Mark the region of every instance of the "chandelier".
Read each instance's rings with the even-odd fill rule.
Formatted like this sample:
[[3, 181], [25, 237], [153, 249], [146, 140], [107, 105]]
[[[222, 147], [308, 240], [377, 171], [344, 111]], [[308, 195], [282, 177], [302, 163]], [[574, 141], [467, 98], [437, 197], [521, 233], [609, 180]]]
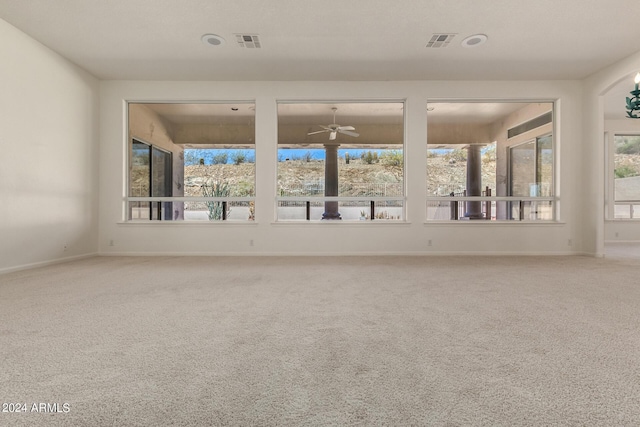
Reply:
[[634, 79], [635, 83], [635, 88], [630, 93], [632, 97], [626, 97], [627, 118], [640, 119], [640, 116], [636, 113], [640, 112], [640, 92], [639, 88], [640, 78], [640, 71]]

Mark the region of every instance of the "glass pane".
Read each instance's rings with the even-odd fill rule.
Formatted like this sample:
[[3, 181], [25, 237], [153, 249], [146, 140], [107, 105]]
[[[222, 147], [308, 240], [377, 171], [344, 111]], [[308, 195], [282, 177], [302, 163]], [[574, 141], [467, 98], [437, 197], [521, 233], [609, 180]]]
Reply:
[[443, 201], [427, 201], [427, 220], [451, 220], [456, 219], [455, 214], [457, 205], [455, 202], [446, 200], [443, 196]]
[[185, 196], [203, 197], [210, 193], [210, 188], [204, 188], [221, 184], [220, 190], [225, 190], [214, 196], [225, 197], [251, 197], [255, 195], [255, 148], [191, 148], [185, 150]]
[[152, 150], [152, 197], [168, 197], [172, 196], [171, 186], [172, 182], [171, 171], [172, 167], [171, 162], [171, 154], [153, 147]]
[[[316, 197], [329, 196], [352, 197], [401, 197], [404, 193], [404, 159], [403, 155], [404, 127], [403, 103], [324, 103], [294, 104], [282, 103], [278, 104], [278, 143], [277, 196], [282, 197]], [[328, 201], [324, 206], [325, 219], [352, 218], [359, 220], [359, 211], [350, 212], [348, 205]], [[289, 216], [283, 214], [278, 218], [285, 219]]]
[[[373, 210], [373, 220], [402, 220], [404, 214], [403, 201], [375, 201], [372, 206], [371, 201], [365, 200], [353, 200], [336, 202], [340, 213], [342, 221], [367, 221], [372, 219], [372, 208]], [[278, 202], [277, 215], [278, 220], [322, 220], [326, 207], [323, 202], [315, 201], [290, 201], [282, 200]]]
[[129, 206], [130, 218], [132, 220], [150, 220], [150, 202], [129, 202]]
[[278, 178], [277, 187], [278, 195], [282, 197], [288, 197], [323, 196], [325, 191], [325, 149], [312, 149], [278, 148]]
[[[149, 142], [153, 148], [145, 144], [135, 142], [131, 158], [132, 168], [129, 195], [150, 197], [202, 197], [212, 193], [214, 185], [223, 192], [215, 195], [226, 197], [253, 197], [255, 193], [255, 104], [249, 103], [129, 103], [129, 121], [131, 138], [139, 138]], [[208, 218], [209, 208], [203, 204], [179, 202], [163, 202], [159, 206], [155, 202], [148, 205], [148, 218], [153, 219], [174, 220]], [[229, 218], [253, 218], [254, 207], [233, 204], [228, 202]]]
[[151, 195], [150, 190], [150, 146], [146, 144], [137, 141], [133, 141], [132, 146], [131, 166], [130, 177], [130, 191], [129, 195], [132, 197], [148, 197]]
[[[153, 197], [172, 197], [172, 164], [171, 153], [152, 147], [152, 163], [151, 167], [152, 175], [152, 184], [151, 191]], [[152, 219], [172, 220], [172, 202], [152, 202]]]
[[639, 218], [637, 202], [640, 201], [640, 135], [615, 135], [614, 140], [615, 147], [614, 158], [614, 186], [615, 208], [614, 217], [617, 219], [626, 219]]
[[544, 220], [553, 220], [553, 201], [535, 201], [535, 216], [531, 219]]
[[[522, 197], [551, 196], [553, 191], [553, 150], [551, 133], [553, 129], [553, 104], [549, 102], [526, 103], [505, 101], [487, 102], [443, 102], [436, 101], [428, 103], [427, 114], [427, 196], [453, 196]], [[520, 206], [513, 207], [513, 202], [503, 201], [490, 203], [477, 201], [460, 202], [457, 209], [449, 210], [447, 206], [452, 202], [443, 201], [428, 204], [427, 217], [434, 220], [443, 219], [508, 220], [520, 218]]]
[[[150, 172], [151, 174], [150, 155], [151, 148], [149, 145], [133, 140], [132, 145], [130, 164], [130, 175], [129, 196], [134, 197], [149, 197], [151, 191]], [[129, 204], [129, 219], [147, 220], [151, 219], [151, 210], [149, 202], [137, 202]]]
[[402, 218], [403, 204], [401, 201], [379, 201], [373, 206], [374, 212], [373, 218], [376, 220], [399, 220]]
[[510, 153], [511, 183], [511, 196], [533, 197], [538, 196], [538, 188], [536, 180], [536, 145], [534, 140], [511, 148]]
[[432, 149], [428, 148], [427, 171], [427, 179], [428, 195], [433, 196], [449, 196], [453, 193], [455, 195], [463, 196], [466, 188], [467, 164], [467, 153], [466, 149], [460, 148], [440, 148]]
[[324, 212], [324, 204], [321, 202], [287, 201], [279, 201], [277, 208], [277, 220], [297, 220], [304, 221], [308, 219], [311, 220], [321, 220]]
[[549, 197], [553, 195], [553, 159], [552, 138], [551, 134], [537, 139], [538, 170], [537, 182], [539, 186], [537, 196], [544, 197]]

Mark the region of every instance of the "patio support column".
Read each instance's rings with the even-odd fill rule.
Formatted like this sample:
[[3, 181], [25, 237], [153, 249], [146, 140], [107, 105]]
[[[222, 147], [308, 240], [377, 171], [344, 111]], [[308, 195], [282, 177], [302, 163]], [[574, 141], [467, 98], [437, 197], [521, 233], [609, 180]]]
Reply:
[[[481, 149], [483, 145], [477, 144], [470, 144], [467, 148], [467, 164], [466, 187], [466, 196], [482, 196], [482, 178], [481, 171], [482, 167], [481, 162]], [[478, 201], [465, 201], [465, 218], [472, 219], [483, 219], [482, 208], [482, 202]]]
[[[338, 196], [338, 148], [339, 144], [325, 144], [325, 196]], [[322, 220], [338, 220], [342, 219], [340, 214], [338, 211], [339, 202], [327, 201], [325, 204], [325, 211], [322, 216]]]

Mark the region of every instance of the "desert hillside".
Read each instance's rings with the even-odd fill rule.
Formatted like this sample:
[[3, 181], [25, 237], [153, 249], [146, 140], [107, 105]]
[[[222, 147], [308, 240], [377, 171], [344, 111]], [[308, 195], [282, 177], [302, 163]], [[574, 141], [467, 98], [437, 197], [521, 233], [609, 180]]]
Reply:
[[[185, 166], [185, 196], [202, 196], [202, 184], [215, 182], [227, 182], [234, 196], [245, 196], [253, 194], [254, 188], [255, 163], [243, 163], [238, 165], [230, 164], [204, 165]], [[371, 184], [384, 185], [390, 190], [402, 193], [403, 167], [376, 163], [369, 164], [360, 159], [352, 159], [348, 164], [340, 158], [339, 169], [339, 181], [341, 185], [341, 196], [358, 196], [364, 186]], [[300, 189], [313, 187], [324, 180], [324, 162], [317, 160], [287, 160], [278, 162], [277, 178], [279, 194], [288, 195]], [[441, 156], [428, 158], [428, 175], [425, 170], [429, 194], [435, 194], [440, 187], [440, 194], [447, 189], [458, 186], [464, 189], [466, 178], [466, 163]], [[495, 162], [484, 162], [483, 167], [483, 184], [495, 188]]]

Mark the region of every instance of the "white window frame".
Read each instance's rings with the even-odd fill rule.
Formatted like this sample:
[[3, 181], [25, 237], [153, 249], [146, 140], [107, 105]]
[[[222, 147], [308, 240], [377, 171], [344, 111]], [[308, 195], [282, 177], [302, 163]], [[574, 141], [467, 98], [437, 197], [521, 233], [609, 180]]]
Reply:
[[640, 131], [606, 131], [604, 136], [605, 152], [605, 169], [606, 173], [605, 184], [605, 219], [608, 221], [620, 222], [627, 221], [635, 222], [640, 221], [640, 207], [635, 213], [633, 206], [640, 206], [640, 199], [636, 204], [631, 201], [622, 204], [629, 204], [630, 212], [630, 218], [615, 218], [615, 206], [619, 203], [616, 199], [615, 190], [615, 136], [640, 136]]
[[[344, 99], [340, 100], [336, 99], [327, 100], [309, 99], [298, 99], [294, 100], [286, 99], [280, 99], [276, 100], [276, 105], [287, 104], [291, 105], [300, 104], [322, 104], [331, 105], [350, 104], [373, 104], [377, 103], [394, 104], [402, 104], [402, 119], [403, 139], [402, 143], [403, 165], [402, 196], [396, 197], [348, 197], [310, 196], [300, 197], [282, 196], [276, 194], [274, 207], [275, 221], [278, 223], [320, 223], [333, 224], [340, 223], [345, 224], [368, 223], [375, 223], [379, 224], [383, 223], [392, 224], [407, 223], [407, 163], [406, 152], [407, 138], [406, 99], [391, 99]], [[342, 221], [334, 221], [303, 219], [297, 219], [293, 220], [285, 219], [279, 219], [277, 211], [281, 202], [293, 202], [306, 203], [307, 219], [309, 216], [309, 201], [314, 204], [328, 202], [367, 202], [367, 207], [363, 209], [369, 214], [369, 221], [354, 221], [350, 220]], [[383, 221], [372, 221], [375, 219], [369, 212], [376, 212], [375, 207], [375, 203], [380, 202], [393, 202], [396, 201], [402, 201], [401, 216], [401, 220]], [[276, 147], [275, 167], [278, 168], [278, 147]], [[277, 193], [277, 182], [274, 187]]]
[[[525, 103], [533, 104], [538, 103], [552, 104], [552, 113], [551, 132], [553, 152], [552, 164], [553, 168], [552, 183], [553, 197], [543, 197], [477, 196], [453, 197], [449, 198], [426, 196], [427, 204], [451, 201], [462, 203], [466, 201], [477, 201], [494, 204], [499, 201], [515, 202], [520, 203], [524, 202], [549, 201], [553, 203], [551, 220], [511, 220], [507, 219], [492, 221], [486, 220], [468, 221], [432, 219], [426, 218], [426, 224], [476, 224], [480, 225], [491, 224], [507, 224], [512, 223], [521, 224], [525, 223], [542, 224], [555, 224], [560, 222], [560, 185], [559, 172], [560, 168], [558, 164], [560, 146], [559, 129], [559, 99], [507, 99], [503, 98], [495, 99], [462, 99], [432, 98], [427, 101], [434, 104], [443, 103]], [[548, 134], [550, 132], [543, 132], [532, 137], [534, 139]], [[506, 158], [508, 170], [510, 166], [510, 159]], [[514, 124], [511, 128], [519, 125]], [[429, 121], [427, 117], [427, 128]], [[511, 174], [507, 170], [507, 175]]]

